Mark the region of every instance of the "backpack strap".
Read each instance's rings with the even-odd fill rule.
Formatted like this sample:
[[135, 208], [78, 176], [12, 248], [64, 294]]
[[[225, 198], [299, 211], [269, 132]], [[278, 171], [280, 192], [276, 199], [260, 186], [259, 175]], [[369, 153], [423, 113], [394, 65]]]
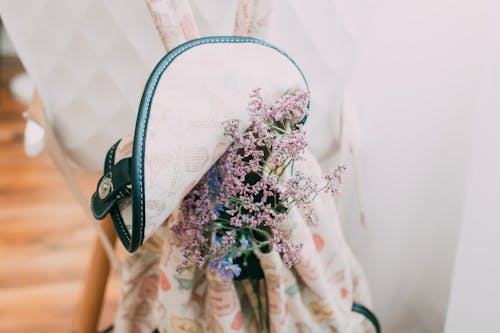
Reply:
[[121, 141], [120, 139], [109, 149], [105, 159], [104, 168], [104, 174], [98, 182], [96, 190], [92, 196], [91, 201], [91, 211], [94, 217], [99, 220], [103, 219], [108, 213], [111, 215], [114, 226], [121, 241], [128, 250], [132, 243], [130, 232], [124, 227], [125, 223], [120, 212], [119, 200], [130, 197], [131, 193], [131, 157], [127, 157], [122, 159], [115, 164], [115, 156], [116, 150]]
[[261, 38], [266, 35], [268, 29], [274, 1], [272, 0], [239, 0], [236, 11], [233, 35], [241, 36], [258, 37]]
[[[183, 43], [191, 39], [200, 38], [200, 33], [188, 0], [145, 0], [163, 44], [167, 52], [171, 50], [178, 45]], [[259, 37], [263, 37], [267, 32], [274, 1], [272, 0], [238, 0], [234, 25], [233, 34], [238, 36]]]
[[155, 25], [158, 31], [163, 44], [167, 52], [179, 45], [191, 39], [198, 38], [200, 34], [196, 23], [188, 0], [146, 0], [147, 5]]

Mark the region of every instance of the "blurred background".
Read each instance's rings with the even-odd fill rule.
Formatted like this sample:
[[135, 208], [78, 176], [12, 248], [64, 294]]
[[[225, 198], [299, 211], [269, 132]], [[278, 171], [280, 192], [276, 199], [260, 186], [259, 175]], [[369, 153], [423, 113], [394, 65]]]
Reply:
[[[500, 2], [493, 0], [352, 1], [324, 0], [311, 3], [276, 0], [268, 40], [286, 50], [300, 64], [310, 81], [313, 100], [309, 129], [311, 148], [325, 169], [342, 160], [350, 171], [339, 205], [346, 237], [367, 273], [372, 289], [375, 309], [386, 333], [499, 332], [500, 274], [499, 210], [500, 158]], [[0, 29], [0, 332], [60, 332], [69, 331], [96, 233], [58, 170], [43, 149], [43, 129], [34, 124], [26, 126], [25, 112], [32, 99], [34, 85], [39, 90], [50, 121], [76, 168], [78, 180], [87, 195], [93, 190], [105, 149], [117, 138], [125, 135], [134, 122], [134, 111], [145, 79], [163, 51], [151, 21], [146, 27], [147, 11], [142, 1], [129, 0], [124, 7], [120, 1], [80, 1], [66, 8], [63, 1], [31, 1], [21, 6], [12, 1], [1, 0], [0, 13], [4, 24]], [[227, 1], [213, 3], [191, 0], [195, 16], [206, 34], [228, 34], [234, 5]], [[120, 283], [114, 275], [108, 288], [100, 328], [111, 323]], [[68, 59], [54, 41], [60, 38], [68, 41], [64, 48], [73, 51]], [[124, 76], [112, 76], [132, 61], [136, 65]], [[102, 50], [107, 43], [112, 50], [87, 56], [82, 50]], [[141, 50], [123, 61], [117, 56], [130, 49]], [[98, 145], [99, 153], [91, 158], [88, 148]], [[112, 125], [114, 135], [102, 134]], [[134, 85], [123, 87], [121, 82], [138, 82]], [[126, 121], [115, 120], [127, 113]], [[113, 27], [102, 23], [112, 20]], [[62, 19], [60, 13], [71, 13]]]
[[[2, 25], [0, 25], [0, 249], [0, 332], [69, 332], [74, 320], [74, 316], [82, 289], [82, 282], [87, 270], [95, 237], [95, 232], [62, 176], [46, 152], [38, 155], [43, 147], [43, 130], [37, 126], [27, 130], [25, 113], [33, 95], [34, 83], [27, 75]], [[119, 291], [119, 280], [114, 272], [107, 289], [106, 301], [99, 326], [102, 330], [112, 322]], [[82, 185], [89, 195], [94, 188], [95, 176], [80, 173]], [[31, 138], [28, 143], [24, 142], [26, 129]], [[28, 153], [37, 156], [28, 157]]]

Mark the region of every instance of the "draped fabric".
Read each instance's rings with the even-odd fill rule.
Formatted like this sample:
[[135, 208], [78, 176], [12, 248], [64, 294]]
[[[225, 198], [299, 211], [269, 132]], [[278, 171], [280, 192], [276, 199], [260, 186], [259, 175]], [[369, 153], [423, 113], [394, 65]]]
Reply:
[[[122, 283], [122, 296], [115, 323], [115, 332], [150, 332], [156, 327], [162, 332], [182, 333], [187, 332], [262, 332], [261, 325], [265, 325], [268, 315], [271, 332], [328, 332], [351, 333], [373, 332], [373, 326], [362, 316], [351, 311], [353, 301], [371, 306], [368, 284], [360, 267], [346, 243], [343, 237], [333, 198], [325, 194], [320, 194], [313, 205], [315, 225], [307, 224], [305, 216], [297, 209], [291, 211], [286, 224], [294, 227], [289, 231], [304, 247], [299, 256], [299, 262], [291, 269], [285, 266], [278, 253], [274, 250], [269, 253], [256, 252], [265, 276], [256, 290], [250, 280], [236, 281], [221, 278], [217, 272], [196, 269], [192, 264], [180, 274], [176, 269], [183, 259], [179, 240], [170, 228], [178, 222], [179, 213], [175, 211], [150, 239], [136, 252], [127, 256]], [[309, 152], [302, 161], [297, 162], [296, 168], [317, 181], [321, 176], [320, 167]]]

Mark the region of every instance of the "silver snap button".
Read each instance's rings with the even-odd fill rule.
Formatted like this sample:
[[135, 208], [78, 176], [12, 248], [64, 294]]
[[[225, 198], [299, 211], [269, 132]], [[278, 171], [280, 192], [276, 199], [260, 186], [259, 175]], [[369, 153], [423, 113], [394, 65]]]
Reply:
[[111, 191], [112, 187], [111, 179], [108, 177], [104, 177], [101, 181], [98, 188], [98, 195], [100, 199], [104, 199], [108, 196]]

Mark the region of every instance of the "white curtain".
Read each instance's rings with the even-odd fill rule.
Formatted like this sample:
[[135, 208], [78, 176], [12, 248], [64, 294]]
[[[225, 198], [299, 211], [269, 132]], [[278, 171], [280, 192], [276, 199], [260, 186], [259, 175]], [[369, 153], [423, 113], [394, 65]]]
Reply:
[[500, 319], [497, 312], [500, 307], [500, 261], [498, 257], [500, 250], [500, 211], [498, 207], [500, 196], [500, 93], [500, 28], [500, 2], [481, 3], [482, 10], [481, 21], [483, 28], [483, 37], [490, 45], [480, 53], [482, 74], [478, 87], [478, 97], [474, 121], [471, 125], [473, 137], [467, 181], [459, 246], [456, 259], [445, 333], [462, 333], [471, 332], [496, 333], [500, 331]]
[[[357, 105], [362, 146], [361, 155], [361, 174], [364, 184], [367, 219], [367, 228], [359, 224], [354, 200], [349, 201], [349, 191], [344, 197], [344, 208], [347, 236], [367, 271], [374, 293], [375, 308], [381, 316], [385, 333], [443, 333], [461, 223], [465, 221], [461, 244], [464, 254], [459, 254], [454, 294], [447, 333], [476, 332], [499, 332], [498, 316], [493, 313], [500, 307], [498, 287], [492, 287], [492, 270], [499, 276], [499, 265], [487, 259], [487, 247], [498, 253], [498, 220], [498, 213], [480, 212], [487, 207], [480, 202], [495, 204], [499, 197], [496, 189], [498, 168], [493, 168], [491, 155], [479, 157], [487, 149], [497, 150], [500, 145], [499, 103], [488, 105], [490, 114], [483, 112], [480, 127], [474, 133], [474, 126], [480, 112], [479, 99], [486, 89], [498, 96], [499, 88], [498, 69], [494, 83], [483, 81], [484, 76], [500, 58], [491, 54], [499, 45], [499, 1], [437, 1], [429, 0], [413, 1], [385, 0], [378, 3], [373, 13], [373, 24], [364, 37], [363, 47], [358, 53], [359, 61], [347, 92], [348, 100]], [[496, 320], [496, 326], [482, 326], [481, 321], [492, 323]], [[470, 169], [476, 168], [476, 176], [471, 176]]]

